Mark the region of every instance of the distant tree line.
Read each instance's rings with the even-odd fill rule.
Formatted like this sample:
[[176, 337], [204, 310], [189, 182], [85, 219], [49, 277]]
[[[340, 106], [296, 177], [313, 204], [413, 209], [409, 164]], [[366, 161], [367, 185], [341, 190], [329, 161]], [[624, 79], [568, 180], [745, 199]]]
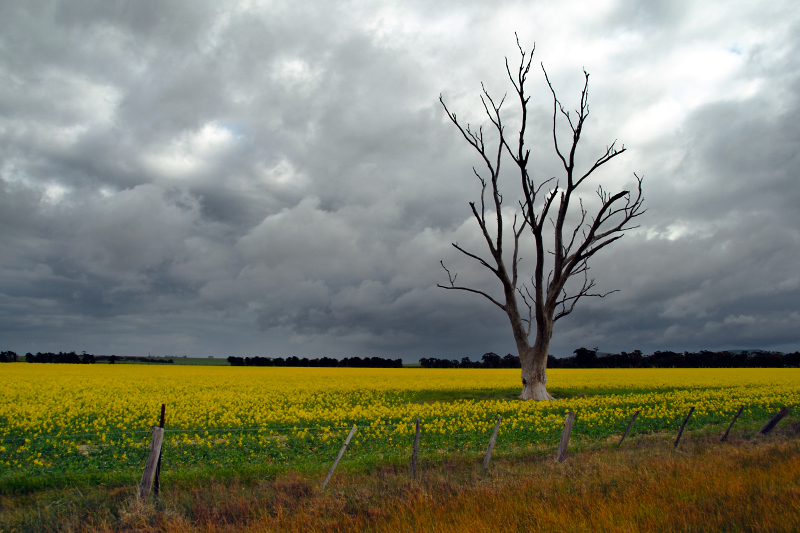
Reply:
[[60, 352], [56, 353], [50, 352], [37, 352], [36, 354], [28, 353], [25, 354], [25, 361], [31, 363], [49, 363], [72, 364], [91, 364], [95, 363], [95, 356], [84, 352], [80, 355], [73, 351], [69, 352]]
[[[548, 368], [769, 368], [800, 367], [800, 351], [786, 354], [759, 350], [735, 352], [726, 351], [716, 352], [705, 350], [690, 352], [655, 351], [652, 355], [645, 355], [639, 350], [614, 354], [599, 354], [597, 349], [578, 348], [573, 356], [564, 358], [548, 357]], [[313, 359], [293, 357], [284, 358], [256, 357], [231, 357], [226, 358], [231, 366], [337, 367], [384, 368], [399, 368], [403, 366], [401, 359], [386, 359], [379, 357], [352, 357], [339, 360], [327, 357]], [[109, 355], [78, 354], [73, 352], [49, 352], [25, 353], [24, 361], [31, 363], [90, 364], [97, 362], [120, 363], [142, 363], [173, 364], [173, 359]], [[509, 354], [502, 356], [489, 351], [478, 361], [471, 361], [468, 356], [460, 359], [420, 358], [420, 365], [424, 368], [520, 368], [520, 357]], [[21, 359], [15, 351], [1, 351], [0, 362], [16, 362]]]
[[367, 357], [363, 358], [357, 357], [345, 358], [340, 360], [328, 357], [311, 359], [292, 356], [287, 358], [253, 357], [236, 357], [232, 356], [227, 359], [231, 366], [265, 366], [288, 367], [348, 367], [371, 368], [403, 368], [402, 359], [386, 359], [379, 357]]
[[[767, 368], [800, 367], [800, 352], [785, 354], [758, 350], [752, 351], [731, 352], [727, 351], [715, 352], [706, 350], [679, 353], [670, 351], [656, 351], [650, 355], [645, 355], [639, 350], [614, 354], [606, 354], [598, 355], [597, 349], [578, 348], [573, 356], [564, 358], [548, 357], [547, 368], [752, 368], [756, 367]], [[480, 361], [471, 361], [467, 356], [460, 360], [452, 359], [421, 358], [420, 363], [423, 368], [520, 368], [519, 357], [509, 354], [502, 357], [492, 352], [483, 355]]]
[[[95, 355], [84, 352], [80, 354], [72, 351], [70, 352], [37, 352], [35, 355], [29, 352], [25, 354], [24, 360], [29, 363], [83, 364], [90, 364], [103, 361], [113, 364], [120, 362], [145, 363], [155, 363], [168, 364], [173, 363], [172, 359], [109, 355]], [[0, 353], [0, 362], [15, 362], [19, 361], [19, 357], [17, 353], [12, 351], [4, 351]]]
[[102, 355], [97, 357], [97, 361], [107, 361], [111, 364], [120, 363], [136, 363], [141, 364], [145, 363], [150, 364], [150, 363], [161, 364], [172, 364], [174, 363], [173, 359], [142, 357], [132, 356]]
[[492, 351], [483, 355], [480, 361], [471, 361], [469, 357], [463, 357], [460, 361], [455, 359], [421, 358], [420, 365], [424, 368], [521, 368], [520, 362], [520, 358], [511, 354], [502, 357]]
[[18, 356], [16, 352], [10, 351], [4, 351], [0, 352], [0, 362], [17, 362], [18, 358]]

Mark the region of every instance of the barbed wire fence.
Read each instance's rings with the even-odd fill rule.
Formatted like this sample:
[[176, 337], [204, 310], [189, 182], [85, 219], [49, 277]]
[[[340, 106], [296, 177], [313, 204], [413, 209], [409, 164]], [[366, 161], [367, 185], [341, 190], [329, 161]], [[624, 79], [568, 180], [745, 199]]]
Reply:
[[[641, 408], [598, 430], [596, 424], [583, 423], [579, 413], [567, 412], [564, 426], [537, 430], [523, 424], [503, 423], [502, 414], [489, 415], [471, 430], [456, 430], [443, 424], [428, 423], [424, 420], [392, 423], [377, 423], [359, 420], [347, 425], [327, 425], [221, 428], [182, 428], [165, 426], [162, 418], [160, 428], [8, 437], [0, 439], [0, 466], [5, 466], [6, 475], [0, 474], [0, 481], [15, 473], [8, 456], [7, 445], [16, 448], [11, 455], [23, 456], [28, 452], [38, 455], [31, 461], [41, 475], [85, 472], [89, 470], [127, 472], [132, 479], [142, 475], [138, 488], [139, 498], [146, 498], [160, 487], [160, 458], [165, 457], [164, 464], [169, 472], [204, 467], [218, 468], [268, 464], [278, 471], [300, 466], [308, 470], [320, 469], [339, 453], [323, 484], [327, 484], [340, 460], [346, 456], [350, 462], [384, 462], [400, 465], [410, 460], [409, 471], [415, 477], [418, 463], [434, 468], [443, 461], [457, 457], [476, 458], [483, 457], [483, 471], [487, 471], [495, 446], [503, 456], [556, 453], [556, 461], [565, 462], [572, 432], [583, 441], [619, 439], [618, 448], [634, 427]], [[639, 419], [642, 434], [661, 429], [672, 429], [682, 421], [674, 443], [676, 449], [695, 409], [691, 408], [687, 414], [658, 428]], [[759, 433], [767, 436], [797, 405], [785, 406], [771, 416]], [[721, 441], [725, 441], [737, 419], [744, 409], [743, 404], [732, 418]], [[17, 460], [19, 474], [31, 472]], [[800, 421], [789, 426], [792, 432], [800, 432]], [[762, 408], [752, 414], [764, 416], [766, 410]], [[161, 443], [154, 446], [158, 429]], [[153, 470], [151, 481], [147, 480], [149, 467]]]

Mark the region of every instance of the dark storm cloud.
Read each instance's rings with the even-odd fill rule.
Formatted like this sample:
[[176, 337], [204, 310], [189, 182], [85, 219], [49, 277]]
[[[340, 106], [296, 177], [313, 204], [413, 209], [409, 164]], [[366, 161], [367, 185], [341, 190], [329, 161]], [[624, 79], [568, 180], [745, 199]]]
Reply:
[[[219, 355], [324, 355], [461, 356], [514, 350], [502, 312], [475, 296], [435, 288], [447, 279], [437, 262], [442, 258], [462, 279], [491, 292], [498, 289], [484, 271], [448, 246], [453, 241], [482, 254], [483, 247], [466, 204], [480, 193], [471, 169], [478, 162], [438, 106], [440, 92], [461, 119], [482, 124], [478, 96], [481, 80], [498, 97], [510, 88], [503, 78], [503, 55], [515, 62], [514, 30], [527, 46], [537, 39], [537, 60], [544, 61], [566, 106], [572, 108], [581, 85], [581, 65], [592, 71], [592, 115], [580, 161], [589, 161], [615, 137], [631, 149], [602, 179], [613, 187], [629, 186], [633, 170], [644, 174], [648, 209], [641, 226], [594, 263], [599, 288], [622, 291], [588, 303], [558, 325], [553, 350], [561, 355], [585, 344], [607, 349], [798, 347], [798, 232], [798, 18], [789, 4], [641, 2], [615, 2], [586, 11], [580, 2], [517, 4], [342, 3], [332, 7], [300, 2], [52, 2], [36, 1], [0, 5], [0, 319], [4, 349]], [[548, 136], [551, 104], [539, 70], [531, 72], [531, 137], [539, 177], [558, 173]], [[503, 176], [508, 207], [513, 205], [513, 176]]]
[[[798, 212], [798, 153], [799, 145], [797, 77], [772, 77], [771, 91], [741, 100], [715, 102], [699, 107], [687, 117], [676, 137], [682, 156], [672, 172], [648, 186], [650, 203], [647, 228], [627, 237], [611, 259], [598, 266], [596, 274], [609, 287], [626, 286], [623, 294], [611, 296], [616, 305], [595, 302], [582, 312], [575, 330], [566, 334], [567, 344], [581, 342], [618, 349], [640, 344], [676, 349], [701, 349], [710, 346], [770, 346], [795, 350], [800, 316], [797, 305], [800, 289], [797, 267], [800, 262], [800, 216]], [[796, 54], [788, 52], [763, 64], [749, 60], [748, 69], [761, 72], [774, 69], [783, 73], [797, 70]]]

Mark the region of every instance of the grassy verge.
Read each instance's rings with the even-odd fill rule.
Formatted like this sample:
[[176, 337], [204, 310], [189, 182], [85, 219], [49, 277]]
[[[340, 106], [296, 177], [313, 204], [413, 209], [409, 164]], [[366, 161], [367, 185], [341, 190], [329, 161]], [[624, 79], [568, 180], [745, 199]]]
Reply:
[[494, 458], [487, 474], [481, 472], [479, 456], [430, 458], [421, 464], [418, 479], [410, 478], [406, 463], [343, 463], [325, 492], [318, 488], [325, 471], [275, 472], [257, 470], [196, 471], [164, 477], [161, 499], [155, 504], [140, 505], [134, 498], [135, 485], [120, 485], [121, 479], [91, 486], [83, 484], [0, 496], [0, 531], [434, 531], [800, 531], [800, 440], [784, 427], [765, 439], [750, 432], [735, 433], [728, 444], [719, 444], [717, 428], [701, 428], [684, 435], [680, 449], [672, 448], [673, 434], [639, 435], [617, 449], [616, 442], [576, 443], [566, 464], [555, 464], [551, 448]]

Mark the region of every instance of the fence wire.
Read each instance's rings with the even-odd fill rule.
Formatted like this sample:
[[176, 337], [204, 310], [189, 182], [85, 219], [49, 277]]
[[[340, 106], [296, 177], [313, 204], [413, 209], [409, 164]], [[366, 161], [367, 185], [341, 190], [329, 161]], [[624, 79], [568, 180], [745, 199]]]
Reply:
[[[353, 424], [343, 425], [289, 426], [233, 428], [165, 428], [164, 453], [164, 470], [209, 467], [236, 467], [244, 465], [268, 465], [285, 468], [332, 461]], [[122, 472], [141, 469], [147, 458], [151, 429], [133, 429], [124, 431], [62, 434], [58, 432], [31, 437], [17, 436], [0, 439], [0, 479], [21, 475], [46, 475], [101, 470]], [[451, 420], [449, 425], [441, 420], [421, 424], [420, 457], [425, 460], [460, 455], [477, 455], [484, 452], [495, 423], [494, 415], [488, 416], [474, 428], [466, 431]], [[377, 423], [355, 420], [358, 430], [350, 444], [347, 457], [367, 461], [410, 459], [415, 422]], [[494, 453], [513, 453], [556, 446], [561, 432], [560, 425], [541, 429], [517, 423], [511, 418], [503, 419]], [[583, 418], [578, 410], [572, 438], [602, 440], [621, 435], [634, 409], [625, 416], [599, 424]], [[642, 412], [627, 438], [644, 433], [678, 428], [683, 415], [668, 420], [650, 419]], [[725, 412], [698, 420], [694, 424], [726, 423], [733, 414]], [[751, 415], [763, 416], [770, 408], [756, 408]], [[792, 411], [797, 412], [797, 405], [788, 405]]]

